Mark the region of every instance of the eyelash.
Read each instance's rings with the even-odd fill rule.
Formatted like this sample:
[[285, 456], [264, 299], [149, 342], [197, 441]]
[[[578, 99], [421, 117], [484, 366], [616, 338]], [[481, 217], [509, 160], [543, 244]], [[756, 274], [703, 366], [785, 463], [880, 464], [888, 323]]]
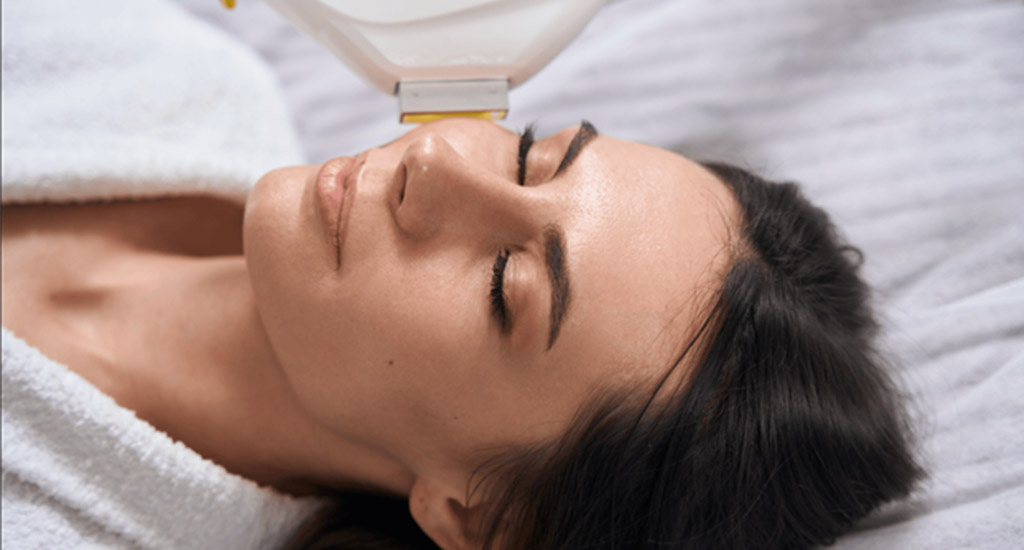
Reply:
[[501, 250], [498, 254], [492, 267], [490, 298], [492, 313], [496, 320], [502, 333], [507, 333], [510, 323], [508, 312], [506, 308], [506, 304], [504, 288], [504, 275], [508, 260], [510, 254], [508, 250]]
[[[492, 267], [491, 286], [489, 295], [492, 313], [497, 322], [502, 333], [507, 333], [511, 326], [509, 313], [507, 309], [504, 287], [504, 276], [510, 254], [509, 250], [503, 249], [498, 254]], [[525, 185], [528, 153], [534, 142], [532, 123], [524, 129], [520, 136], [517, 160], [517, 183], [521, 186]]]
[[534, 137], [533, 124], [527, 126], [521, 134], [518, 150], [517, 181], [520, 186], [525, 186], [528, 153], [534, 142]]

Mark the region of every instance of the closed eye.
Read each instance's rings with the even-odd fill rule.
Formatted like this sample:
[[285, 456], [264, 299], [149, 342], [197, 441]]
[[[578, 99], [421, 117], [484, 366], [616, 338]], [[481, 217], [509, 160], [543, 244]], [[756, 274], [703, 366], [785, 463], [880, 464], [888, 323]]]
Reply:
[[510, 253], [508, 250], [500, 250], [492, 267], [492, 272], [490, 294], [490, 298], [492, 314], [496, 321], [502, 334], [508, 334], [511, 329], [511, 317], [507, 309], [504, 285], [504, 277], [507, 264]]
[[529, 151], [534, 142], [534, 124], [529, 124], [520, 135], [518, 150], [518, 160], [517, 181], [520, 186], [525, 186], [527, 171], [527, 160]]

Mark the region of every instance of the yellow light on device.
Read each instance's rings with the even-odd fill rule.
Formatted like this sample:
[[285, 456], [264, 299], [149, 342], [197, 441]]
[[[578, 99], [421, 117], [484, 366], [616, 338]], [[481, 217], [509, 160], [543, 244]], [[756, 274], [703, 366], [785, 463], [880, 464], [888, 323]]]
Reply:
[[505, 119], [508, 110], [493, 110], [490, 111], [441, 112], [429, 113], [402, 113], [400, 123], [427, 123], [446, 118], [457, 117], [462, 117], [473, 118], [492, 121]]

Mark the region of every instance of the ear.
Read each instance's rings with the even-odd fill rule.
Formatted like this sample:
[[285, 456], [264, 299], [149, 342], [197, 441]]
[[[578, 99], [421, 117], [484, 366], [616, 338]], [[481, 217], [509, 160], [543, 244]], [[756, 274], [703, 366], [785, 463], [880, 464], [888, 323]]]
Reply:
[[458, 492], [439, 482], [417, 476], [410, 490], [409, 501], [411, 515], [423, 531], [439, 546], [444, 550], [477, 550], [483, 545], [483, 536], [478, 530], [483, 510], [482, 505], [477, 504], [467, 508], [464, 491]]

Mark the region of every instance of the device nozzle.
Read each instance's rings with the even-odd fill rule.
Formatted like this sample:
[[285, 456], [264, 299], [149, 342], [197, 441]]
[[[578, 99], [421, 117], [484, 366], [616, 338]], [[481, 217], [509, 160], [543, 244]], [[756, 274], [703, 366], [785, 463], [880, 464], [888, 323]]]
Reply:
[[455, 80], [403, 81], [399, 82], [397, 92], [400, 110], [400, 122], [405, 123], [423, 123], [450, 117], [468, 117], [489, 120], [497, 120], [504, 119], [508, 110], [508, 96], [509, 84], [507, 79], [481, 79], [477, 80]]

